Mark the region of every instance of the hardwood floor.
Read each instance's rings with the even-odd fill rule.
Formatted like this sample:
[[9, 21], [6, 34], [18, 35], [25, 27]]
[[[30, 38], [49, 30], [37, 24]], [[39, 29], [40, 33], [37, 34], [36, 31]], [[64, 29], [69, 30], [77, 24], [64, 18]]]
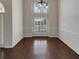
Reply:
[[17, 46], [12, 49], [0, 49], [0, 59], [79, 59], [79, 55], [78, 55], [67, 46], [58, 39], [54, 38], [26, 38], [22, 40]]

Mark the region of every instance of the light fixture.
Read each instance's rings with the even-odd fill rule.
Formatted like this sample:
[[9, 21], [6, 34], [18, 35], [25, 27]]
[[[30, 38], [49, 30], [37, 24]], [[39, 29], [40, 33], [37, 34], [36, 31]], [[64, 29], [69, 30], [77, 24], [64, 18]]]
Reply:
[[0, 1], [0, 13], [5, 13], [5, 9], [2, 3]]
[[36, 3], [36, 7], [37, 7], [41, 10], [49, 8], [48, 7], [48, 3], [44, 2], [46, 1], [40, 0], [41, 1]]

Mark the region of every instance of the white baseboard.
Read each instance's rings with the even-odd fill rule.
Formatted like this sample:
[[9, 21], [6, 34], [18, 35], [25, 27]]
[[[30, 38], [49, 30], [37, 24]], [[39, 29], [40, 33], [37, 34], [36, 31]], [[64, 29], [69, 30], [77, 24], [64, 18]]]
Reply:
[[13, 43], [11, 48], [13, 48], [24, 38], [22, 37], [19, 39], [14, 43]]
[[57, 38], [59, 38], [66, 44], [73, 50], [78, 54], [79, 54], [79, 34], [77, 33], [75, 33], [71, 31], [65, 30], [60, 30], [59, 37]]

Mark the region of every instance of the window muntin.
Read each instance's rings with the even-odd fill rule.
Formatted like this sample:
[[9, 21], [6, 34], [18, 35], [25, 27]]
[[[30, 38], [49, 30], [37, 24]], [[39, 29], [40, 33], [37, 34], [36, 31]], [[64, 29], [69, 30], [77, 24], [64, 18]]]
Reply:
[[47, 19], [45, 18], [35, 18], [34, 21], [34, 30], [32, 30], [36, 33], [40, 33], [38, 32], [43, 33], [48, 32], [47, 21]]

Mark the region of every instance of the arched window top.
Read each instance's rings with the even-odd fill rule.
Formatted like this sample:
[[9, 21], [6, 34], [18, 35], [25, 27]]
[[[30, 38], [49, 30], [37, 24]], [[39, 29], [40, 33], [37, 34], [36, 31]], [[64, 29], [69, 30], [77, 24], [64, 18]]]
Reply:
[[5, 9], [4, 5], [0, 2], [0, 13], [5, 13]]

